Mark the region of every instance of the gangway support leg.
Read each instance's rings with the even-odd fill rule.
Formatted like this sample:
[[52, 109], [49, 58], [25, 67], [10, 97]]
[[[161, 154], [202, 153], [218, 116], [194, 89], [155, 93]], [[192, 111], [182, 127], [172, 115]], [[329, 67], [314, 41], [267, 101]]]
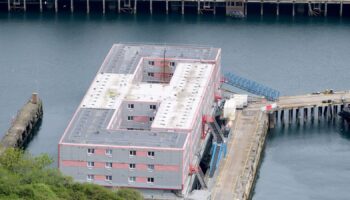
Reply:
[[284, 110], [281, 110], [280, 117], [281, 124], [284, 125], [285, 121], [284, 123]]
[[120, 13], [121, 9], [121, 0], [118, 0], [118, 13]]
[[182, 6], [181, 10], [182, 9], [181, 13], [182, 13], [183, 16], [184, 14], [184, 10], [185, 12], [184, 7], [184, 0], [182, 0]]
[[90, 2], [91, 1], [87, 0], [86, 5], [86, 11], [88, 15], [90, 11]]
[[70, 10], [72, 14], [74, 11], [74, 1], [72, 0], [70, 0]]
[[308, 108], [304, 108], [303, 112], [304, 118], [303, 116], [304, 124], [308, 119]]
[[213, 14], [216, 15], [216, 0], [214, 0], [213, 5]]
[[340, 5], [340, 9], [339, 14], [341, 18], [343, 14], [343, 1], [341, 0]]
[[42, 0], [40, 0], [39, 3], [40, 12], [43, 12], [43, 9]]
[[197, 14], [200, 14], [200, 0], [197, 0]]
[[58, 11], [58, 0], [55, 0], [55, 4], [54, 2], [55, 6], [54, 4], [56, 14]]
[[25, 12], [27, 9], [27, 7], [26, 0], [24, 0], [23, 4], [24, 2], [24, 7], [23, 8]]
[[324, 15], [326, 18], [328, 11], [328, 5], [327, 7], [328, 3], [326, 0], [324, 7]]
[[170, 13], [169, 12], [169, 4], [168, 0], [166, 0], [166, 14]]
[[150, 14], [154, 13], [153, 12], [153, 4], [152, 6], [153, 2], [154, 1], [150, 0]]
[[260, 13], [262, 17], [264, 12], [264, 10], [263, 12], [264, 8], [263, 10], [264, 4], [263, 0], [262, 2], [261, 0], [260, 7]]
[[8, 0], [8, 11], [12, 11], [11, 10], [10, 0]]
[[298, 125], [300, 121], [300, 110], [298, 107], [296, 110], [296, 118]]
[[288, 118], [289, 124], [291, 124], [293, 120], [293, 109], [291, 109], [289, 110], [289, 114]]
[[277, 0], [276, 7], [276, 16], [279, 16], [279, 2]]
[[137, 14], [137, 0], [134, 0], [134, 14]]
[[295, 1], [293, 1], [292, 8], [292, 15], [294, 18], [295, 14]]
[[102, 4], [103, 14], [105, 14], [105, 0], [102, 0]]

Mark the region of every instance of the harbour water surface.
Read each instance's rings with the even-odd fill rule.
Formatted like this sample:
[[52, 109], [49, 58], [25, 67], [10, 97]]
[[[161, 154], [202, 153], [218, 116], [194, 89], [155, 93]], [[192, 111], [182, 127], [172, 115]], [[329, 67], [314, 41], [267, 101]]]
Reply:
[[[272, 16], [256, 17], [252, 16], [244, 20], [235, 20], [221, 16], [173, 15], [124, 15], [76, 14], [43, 15], [30, 13], [0, 13], [0, 136], [6, 131], [17, 111], [30, 96], [32, 91], [38, 91], [44, 103], [44, 119], [40, 130], [28, 147], [32, 154], [47, 153], [56, 158], [58, 141], [98, 69], [112, 44], [118, 42], [175, 44], [198, 44], [218, 47], [222, 47], [222, 66], [224, 71], [230, 71], [270, 86], [280, 91], [284, 95], [304, 94], [329, 88], [337, 90], [350, 90], [350, 20], [335, 18], [315, 18], [282, 16], [278, 18]], [[350, 184], [350, 132], [348, 127], [340, 122], [334, 122], [287, 128], [278, 128], [270, 132], [255, 189], [253, 199], [306, 199], [350, 199], [348, 188]]]

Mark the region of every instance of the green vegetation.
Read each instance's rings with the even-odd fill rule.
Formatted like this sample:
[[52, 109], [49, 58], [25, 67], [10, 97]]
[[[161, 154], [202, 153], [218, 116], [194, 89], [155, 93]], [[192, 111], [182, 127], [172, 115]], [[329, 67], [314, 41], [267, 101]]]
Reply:
[[56, 169], [49, 167], [53, 161], [48, 155], [42, 155], [34, 157], [29, 154], [17, 149], [9, 148], [0, 156], [0, 199], [9, 200], [90, 200], [142, 200], [143, 198], [137, 191], [130, 189], [120, 189], [113, 191], [98, 185], [84, 183], [84, 184], [73, 182], [72, 178], [64, 176]]

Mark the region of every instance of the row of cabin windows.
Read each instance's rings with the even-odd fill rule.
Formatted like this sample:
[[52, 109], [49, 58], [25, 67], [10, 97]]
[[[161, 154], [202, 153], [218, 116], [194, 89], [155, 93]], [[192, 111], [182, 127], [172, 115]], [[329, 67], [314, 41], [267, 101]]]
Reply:
[[[88, 148], [87, 151], [88, 154], [93, 154], [95, 153], [95, 149], [93, 148]], [[154, 157], [155, 156], [155, 152], [153, 151], [148, 151], [147, 155], [150, 157]], [[106, 149], [105, 152], [106, 155], [112, 155], [112, 149]], [[136, 156], [136, 150], [130, 150], [129, 153], [130, 156]]]
[[[93, 161], [88, 161], [87, 163], [87, 167], [92, 168], [96, 165], [95, 164]], [[111, 168], [113, 167], [113, 163], [111, 162], [106, 162], [105, 164], [105, 168]], [[153, 171], [154, 170], [154, 166], [153, 164], [149, 164], [148, 163], [147, 168], [149, 171]], [[129, 165], [129, 169], [134, 169], [136, 168], [136, 164], [134, 163], [130, 163]]]
[[[130, 176], [128, 179], [129, 182], [135, 182], [136, 181], [136, 177], [134, 176]], [[152, 177], [148, 177], [147, 179], [147, 183], [154, 183], [154, 178]]]
[[[147, 154], [149, 157], [154, 157], [155, 156], [155, 152], [153, 151], [148, 151]], [[136, 156], [136, 150], [130, 150], [129, 153], [130, 156]]]
[[[87, 180], [89, 181], [93, 181], [95, 178], [95, 176], [91, 174], [87, 175]], [[105, 181], [112, 181], [112, 176], [110, 175], [106, 175], [105, 177]]]
[[[112, 154], [112, 149], [106, 149], [105, 151], [105, 155], [111, 156]], [[95, 153], [95, 149], [91, 148], [88, 148], [87, 151], [88, 154], [94, 154]]]
[[[153, 61], [148, 61], [148, 64], [154, 66], [155, 62]], [[175, 62], [172, 61], [170, 62], [169, 63], [170, 66], [175, 66]]]
[[[128, 121], [130, 121], [134, 120], [134, 116], [128, 116], [127, 120], [128, 118]], [[149, 117], [149, 121], [153, 121], [154, 119], [154, 117]]]
[[[157, 106], [152, 104], [152, 105], [149, 106], [151, 110], [155, 110], [157, 107]], [[128, 104], [128, 108], [131, 109], [135, 108], [134, 107], [134, 104]]]

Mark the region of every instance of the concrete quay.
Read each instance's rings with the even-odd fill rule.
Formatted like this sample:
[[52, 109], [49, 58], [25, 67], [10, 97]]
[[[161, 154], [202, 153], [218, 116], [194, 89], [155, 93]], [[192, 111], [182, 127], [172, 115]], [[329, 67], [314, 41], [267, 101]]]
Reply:
[[[259, 165], [261, 155], [263, 151], [268, 128], [274, 128], [277, 122], [284, 124], [287, 119], [289, 123], [296, 123], [305, 122], [310, 119], [312, 123], [316, 119], [320, 120], [324, 119], [333, 120], [337, 118], [337, 114], [345, 107], [349, 106], [350, 102], [350, 91], [340, 91], [342, 92], [322, 93], [318, 93], [295, 96], [288, 96], [280, 97], [278, 101], [274, 102], [267, 102], [259, 101], [251, 102], [248, 107], [241, 110], [237, 110], [236, 119], [232, 127], [232, 134], [227, 140], [227, 156], [223, 159], [217, 172], [214, 183], [210, 188], [211, 192], [211, 199], [223, 199], [245, 200], [250, 198], [254, 186], [256, 175]], [[263, 109], [276, 102], [276, 107], [270, 110]]]
[[258, 103], [256, 104], [252, 104], [243, 110], [237, 112], [237, 116], [233, 126], [233, 133], [228, 140], [227, 155], [225, 159], [223, 159], [218, 171], [216, 182], [211, 191], [212, 193], [211, 199], [248, 199], [254, 183], [260, 160], [261, 153], [265, 142], [265, 137], [267, 133], [267, 115], [259, 109], [264, 105]]
[[39, 98], [35, 92], [31, 98], [22, 108], [18, 113], [16, 117], [12, 122], [12, 124], [0, 142], [0, 155], [8, 148], [22, 148], [29, 140], [32, 136], [34, 127], [39, 123], [43, 116], [42, 102]]

